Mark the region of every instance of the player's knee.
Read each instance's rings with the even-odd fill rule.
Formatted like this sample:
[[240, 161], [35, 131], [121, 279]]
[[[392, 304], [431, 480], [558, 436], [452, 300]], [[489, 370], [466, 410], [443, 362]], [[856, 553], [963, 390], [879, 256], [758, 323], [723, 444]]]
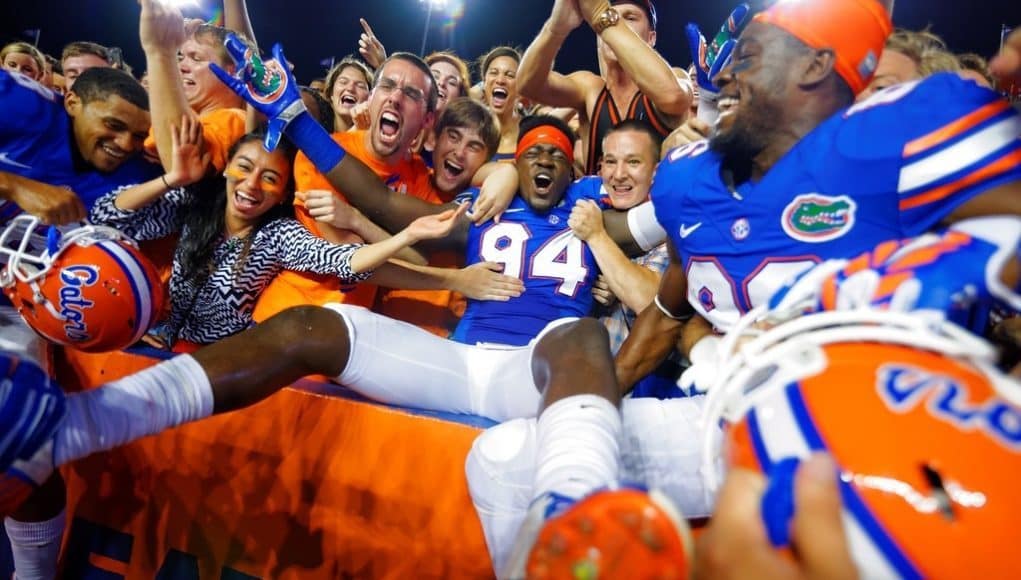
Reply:
[[609, 353], [609, 335], [602, 323], [593, 318], [582, 318], [549, 330], [540, 340], [537, 350], [546, 353], [548, 357], [557, 354], [568, 356], [587, 356]]
[[468, 486], [477, 510], [492, 513], [513, 512], [527, 507], [531, 499], [535, 466], [535, 448], [534, 419], [515, 419], [486, 430], [474, 442], [466, 460], [466, 471]]
[[334, 368], [338, 363], [338, 354], [348, 352], [349, 330], [343, 317], [335, 310], [319, 306], [301, 305], [283, 311], [266, 321], [262, 325], [273, 325], [274, 338], [281, 344], [287, 345], [291, 355], [298, 357], [305, 361], [313, 373], [334, 374], [340, 371]]

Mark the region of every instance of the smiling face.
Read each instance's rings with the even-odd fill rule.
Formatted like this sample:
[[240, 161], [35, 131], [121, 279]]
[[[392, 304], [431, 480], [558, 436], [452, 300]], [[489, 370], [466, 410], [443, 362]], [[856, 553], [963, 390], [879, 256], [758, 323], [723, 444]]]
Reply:
[[370, 134], [371, 147], [378, 156], [385, 159], [399, 159], [408, 152], [411, 144], [424, 127], [431, 126], [433, 115], [428, 109], [427, 100], [433, 78], [410, 61], [394, 58], [387, 62], [379, 74], [370, 98], [369, 112], [371, 117]]
[[643, 202], [648, 198], [653, 176], [658, 160], [658, 148], [649, 135], [640, 131], [628, 130], [619, 130], [608, 134], [603, 141], [603, 155], [600, 170], [600, 176], [609, 195], [614, 208], [620, 210], [629, 209]]
[[797, 84], [792, 79], [793, 62], [800, 56], [792, 49], [794, 41], [785, 32], [771, 25], [754, 22], [746, 28], [734, 50], [732, 60], [714, 79], [720, 90], [717, 104], [720, 113], [716, 122], [714, 134], [710, 142], [713, 149], [725, 155], [751, 159], [764, 149], [777, 133], [786, 129], [786, 111], [797, 108], [797, 104], [792, 102], [793, 85]]
[[562, 198], [564, 193], [571, 182], [572, 174], [572, 161], [565, 152], [553, 144], [540, 142], [530, 147], [521, 154], [516, 161], [519, 181], [519, 193], [531, 207], [540, 212], [550, 211]]
[[226, 188], [227, 203], [226, 207], [227, 217], [244, 224], [251, 224], [277, 204], [284, 202], [287, 198], [287, 190], [291, 167], [291, 162], [281, 148], [271, 153], [266, 151], [259, 140], [253, 140], [239, 146], [224, 172], [227, 181]]
[[441, 60], [437, 60], [429, 66], [439, 91], [439, 98], [437, 103], [436, 114], [440, 115], [450, 100], [463, 96], [461, 93], [462, 81], [458, 68], [448, 61]]
[[85, 103], [72, 90], [65, 98], [65, 108], [72, 119], [72, 128], [78, 152], [85, 161], [100, 171], [105, 172], [114, 171], [126, 160], [141, 149], [150, 127], [150, 113], [114, 94]]
[[512, 113], [518, 98], [516, 83], [516, 77], [518, 65], [518, 61], [509, 56], [498, 56], [490, 62], [484, 74], [484, 97], [490, 108], [497, 116], [503, 118]]
[[490, 156], [484, 141], [476, 128], [447, 126], [437, 135], [433, 154], [434, 166], [433, 185], [443, 193], [459, 193], [468, 187], [474, 175]]
[[350, 109], [355, 105], [369, 99], [370, 89], [369, 83], [360, 69], [355, 66], [348, 66], [341, 69], [334, 82], [330, 99], [336, 113], [344, 112], [350, 114]]

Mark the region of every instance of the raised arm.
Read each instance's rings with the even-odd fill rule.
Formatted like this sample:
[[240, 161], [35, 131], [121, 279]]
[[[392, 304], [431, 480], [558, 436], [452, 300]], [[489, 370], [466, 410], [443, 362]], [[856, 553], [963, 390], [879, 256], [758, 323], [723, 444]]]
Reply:
[[[686, 72], [672, 69], [666, 61], [656, 50], [624, 23], [620, 22], [616, 25], [608, 27], [597, 33], [603, 42], [612, 49], [623, 69], [638, 86], [642, 93], [648, 96], [657, 110], [672, 120], [674, 127], [684, 119], [691, 107], [693, 96], [692, 86]], [[607, 0], [577, 0], [580, 11], [590, 25], [609, 7]], [[519, 84], [521, 75], [519, 71]]]
[[223, 0], [224, 27], [228, 29], [236, 32], [248, 38], [253, 45], [257, 44], [256, 39], [245, 0]]
[[582, 17], [577, 6], [577, 0], [555, 0], [551, 14], [536, 37], [526, 50], [518, 67], [517, 84], [520, 94], [552, 106], [573, 108], [579, 110], [585, 110], [585, 87], [578, 79], [578, 72], [567, 77], [553, 70], [553, 62], [567, 36], [582, 23]]
[[[232, 76], [214, 63], [210, 63], [210, 70], [234, 92], [267, 117], [268, 125], [265, 147], [273, 151], [284, 133], [300, 148], [334, 188], [344, 192], [350, 203], [371, 220], [390, 232], [396, 232], [408, 226], [417, 218], [433, 214], [443, 208], [454, 209], [452, 205], [440, 206], [391, 191], [370, 168], [356, 158], [347, 154], [305, 109], [297, 84], [288, 67], [279, 65], [287, 62], [279, 43], [273, 47], [274, 60], [264, 60], [254, 51], [248, 50], [231, 35], [225, 44], [239, 70]], [[435, 243], [462, 245], [467, 241], [468, 221], [460, 215], [451, 231]]]
[[140, 0], [141, 8], [140, 29], [140, 39], [146, 59], [146, 67], [149, 74], [149, 88], [153, 133], [161, 163], [168, 172], [172, 169], [172, 129], [184, 114], [193, 114], [185, 96], [178, 66], [178, 50], [185, 40], [185, 31], [182, 17], [178, 9], [170, 4], [156, 0]]
[[693, 312], [686, 299], [687, 283], [682, 264], [671, 243], [670, 247], [670, 263], [663, 275], [657, 295], [652, 304], [641, 312], [631, 329], [630, 333], [618, 352], [615, 360], [616, 372], [622, 395], [630, 391], [636, 382], [654, 370], [663, 359], [674, 349], [683, 328], [683, 323]]

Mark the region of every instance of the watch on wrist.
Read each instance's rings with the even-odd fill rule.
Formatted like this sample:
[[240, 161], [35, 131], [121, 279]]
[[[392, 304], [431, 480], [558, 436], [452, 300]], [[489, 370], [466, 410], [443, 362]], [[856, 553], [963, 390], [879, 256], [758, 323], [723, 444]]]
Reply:
[[602, 33], [606, 29], [615, 25], [620, 21], [620, 14], [614, 7], [609, 7], [597, 15], [592, 24], [593, 29], [597, 35]]

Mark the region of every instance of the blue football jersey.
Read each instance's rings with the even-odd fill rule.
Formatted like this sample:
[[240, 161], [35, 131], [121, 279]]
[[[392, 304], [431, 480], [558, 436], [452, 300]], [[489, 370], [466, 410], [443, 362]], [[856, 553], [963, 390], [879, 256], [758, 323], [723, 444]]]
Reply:
[[596, 177], [587, 177], [574, 182], [566, 191], [562, 200], [547, 213], [535, 212], [520, 195], [516, 197], [503, 215], [499, 224], [491, 223], [470, 226], [466, 250], [466, 264], [490, 261], [503, 264], [503, 273], [521, 279], [527, 288], [522, 295], [505, 302], [469, 300], [465, 313], [451, 339], [470, 344], [481, 342], [518, 346], [527, 344], [551, 321], [564, 317], [583, 317], [588, 315], [593, 305], [591, 287], [598, 274], [596, 262], [588, 246], [573, 234], [567, 224], [572, 209], [577, 201], [584, 199], [600, 201], [602, 181]]
[[651, 195], [657, 217], [681, 256], [687, 277], [689, 302], [719, 330], [726, 331], [742, 313], [764, 302], [788, 279], [821, 260], [858, 255], [882, 241], [915, 236], [942, 222], [955, 207], [991, 188], [1021, 178], [1021, 118], [999, 95], [952, 74], [939, 74], [922, 81], [895, 86], [833, 116], [802, 139], [759, 180], [728, 188], [721, 176], [721, 157], [703, 141], [674, 150], [657, 170]]
[[[61, 96], [22, 75], [0, 69], [0, 108], [4, 113], [0, 118], [0, 170], [42, 182], [72, 189], [81, 199], [88, 210], [100, 196], [118, 188], [151, 180], [162, 173], [162, 169], [138, 156], [128, 160], [113, 173], [101, 173], [78, 158], [72, 143], [71, 120], [65, 111]], [[0, 223], [21, 212], [12, 202], [0, 203]]]

